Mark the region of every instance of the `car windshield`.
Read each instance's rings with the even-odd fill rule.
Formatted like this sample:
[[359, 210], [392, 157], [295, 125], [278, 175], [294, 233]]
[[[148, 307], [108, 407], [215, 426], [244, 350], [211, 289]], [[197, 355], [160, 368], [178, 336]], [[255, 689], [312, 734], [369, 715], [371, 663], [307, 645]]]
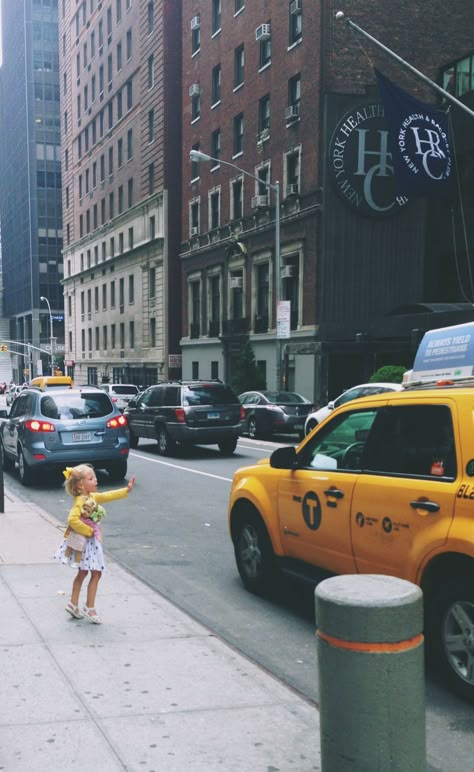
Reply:
[[131, 385], [121, 384], [123, 385], [116, 385], [112, 387], [112, 392], [117, 395], [121, 395], [138, 394], [138, 387]]
[[201, 385], [196, 387], [190, 386], [185, 388], [183, 398], [184, 405], [190, 406], [205, 405], [213, 405], [234, 403], [238, 403], [237, 397], [229, 387], [223, 386]]
[[42, 397], [40, 410], [43, 416], [49, 418], [62, 420], [84, 418], [102, 417], [110, 414], [113, 410], [110, 399], [105, 393], [95, 392], [84, 392], [76, 393], [66, 392], [61, 394], [57, 393], [50, 393]]
[[270, 403], [277, 404], [299, 404], [307, 402], [302, 396], [296, 393], [286, 392], [265, 392], [265, 396]]

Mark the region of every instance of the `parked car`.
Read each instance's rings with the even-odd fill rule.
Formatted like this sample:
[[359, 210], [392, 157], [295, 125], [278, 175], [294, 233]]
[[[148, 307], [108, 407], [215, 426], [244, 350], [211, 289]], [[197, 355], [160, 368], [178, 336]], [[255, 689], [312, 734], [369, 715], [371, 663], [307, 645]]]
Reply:
[[239, 399], [244, 409], [245, 416], [244, 421], [244, 429], [251, 439], [270, 436], [274, 433], [298, 434], [300, 437], [304, 436], [304, 425], [306, 417], [313, 407], [311, 402], [299, 394], [292, 392], [268, 391], [248, 391], [240, 395]]
[[172, 381], [151, 386], [138, 396], [129, 402], [124, 414], [128, 418], [130, 446], [136, 448], [140, 438], [157, 439], [159, 454], [166, 455], [172, 454], [177, 445], [216, 444], [224, 455], [231, 455], [236, 447], [242, 424], [243, 410], [237, 397], [230, 387], [220, 381]]
[[353, 387], [345, 391], [338, 397], [335, 400], [331, 401], [325, 406], [316, 410], [308, 415], [305, 422], [304, 433], [307, 434], [314, 429], [314, 427], [323, 421], [332, 411], [345, 403], [357, 398], [390, 391], [400, 391], [404, 388], [401, 384], [393, 383], [374, 383], [361, 384]]
[[113, 383], [101, 384], [100, 388], [107, 392], [116, 406], [123, 412], [131, 399], [135, 397], [140, 393], [140, 389], [135, 384]]
[[15, 385], [10, 388], [6, 395], [6, 402], [7, 406], [12, 405], [17, 396], [23, 391], [25, 387], [21, 385]]
[[129, 450], [127, 420], [113, 403], [108, 395], [97, 387], [70, 388], [43, 391], [35, 388], [23, 389], [9, 411], [1, 411], [0, 434], [4, 468], [12, 470], [18, 462], [20, 480], [25, 485], [31, 484], [37, 476], [45, 470], [60, 469], [86, 462], [97, 468], [106, 469], [113, 480], [118, 481], [124, 478], [127, 472], [127, 461]]
[[[341, 574], [365, 573], [395, 576], [420, 585], [424, 593], [425, 643], [435, 672], [442, 675], [454, 690], [474, 703], [474, 506], [473, 377], [466, 378], [465, 373], [473, 371], [464, 354], [473, 350], [460, 344], [457, 358], [452, 356], [449, 331], [440, 330], [432, 339], [436, 343], [425, 357], [432, 384], [424, 383], [419, 371], [412, 386], [350, 401], [339, 407], [297, 446], [278, 448], [269, 458], [235, 471], [228, 508], [229, 525], [238, 571], [247, 590], [258, 593], [270, 592], [286, 574], [316, 583], [322, 573]], [[435, 382], [439, 372], [447, 373], [442, 381]]]

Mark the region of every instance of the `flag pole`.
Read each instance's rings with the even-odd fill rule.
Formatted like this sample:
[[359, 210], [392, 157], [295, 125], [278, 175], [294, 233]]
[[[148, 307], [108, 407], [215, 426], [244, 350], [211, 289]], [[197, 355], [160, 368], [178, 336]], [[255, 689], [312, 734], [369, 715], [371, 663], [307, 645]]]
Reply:
[[474, 117], [474, 111], [422, 73], [363, 29], [346, 16], [343, 11], [338, 11], [335, 16], [336, 20], [343, 20], [351, 27], [356, 30], [389, 55], [447, 99], [469, 114], [472, 117]]

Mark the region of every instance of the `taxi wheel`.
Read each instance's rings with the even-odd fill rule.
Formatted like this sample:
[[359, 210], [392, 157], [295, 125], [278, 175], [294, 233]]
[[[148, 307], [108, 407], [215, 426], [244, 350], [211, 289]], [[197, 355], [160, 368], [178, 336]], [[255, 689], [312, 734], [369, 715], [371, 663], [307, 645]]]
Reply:
[[428, 604], [429, 614], [428, 620], [427, 643], [428, 651], [436, 674], [444, 680], [450, 689], [465, 699], [474, 702], [474, 595], [473, 576], [467, 575], [448, 580], [444, 586], [437, 588]]
[[234, 530], [234, 548], [237, 566], [243, 583], [248, 591], [258, 594], [266, 593], [275, 586], [275, 581], [277, 577], [277, 572], [273, 550], [265, 525], [259, 515], [252, 507], [248, 507], [245, 511], [241, 512]]
[[237, 446], [237, 438], [229, 438], [231, 439], [222, 440], [218, 442], [218, 446], [221, 453], [225, 456], [231, 456], [234, 452]]

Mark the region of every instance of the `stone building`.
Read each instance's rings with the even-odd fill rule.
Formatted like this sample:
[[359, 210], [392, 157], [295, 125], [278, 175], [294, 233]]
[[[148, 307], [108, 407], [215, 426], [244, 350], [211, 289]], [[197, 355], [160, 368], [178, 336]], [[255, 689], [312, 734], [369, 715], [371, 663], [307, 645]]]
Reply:
[[180, 307], [179, 219], [180, 199], [180, 126], [177, 120], [180, 106], [180, 63], [181, 7], [173, 0], [141, 2], [137, 0], [59, 0], [59, 18], [63, 203], [65, 328], [66, 364], [76, 383], [129, 382], [144, 386], [180, 372], [169, 367], [179, 365]]

